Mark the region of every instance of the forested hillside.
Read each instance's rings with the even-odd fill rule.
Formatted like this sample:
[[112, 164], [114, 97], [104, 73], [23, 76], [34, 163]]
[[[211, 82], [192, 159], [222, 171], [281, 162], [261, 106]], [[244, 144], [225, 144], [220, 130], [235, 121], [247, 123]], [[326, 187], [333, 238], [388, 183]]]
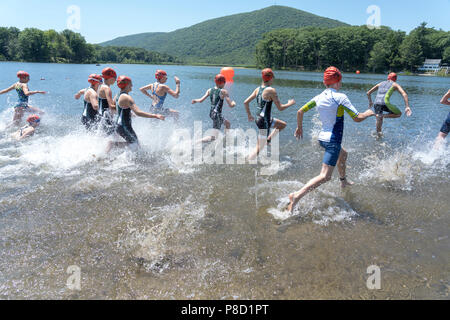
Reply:
[[209, 20], [193, 26], [168, 33], [146, 33], [122, 37], [100, 44], [104, 46], [113, 45], [139, 47], [176, 56], [190, 63], [242, 64], [255, 64], [255, 48], [257, 43], [262, 37], [264, 33], [281, 28], [298, 28], [308, 26], [330, 28], [347, 25], [344, 23], [292, 8], [281, 6], [272, 6], [267, 8], [247, 13], [238, 14]]

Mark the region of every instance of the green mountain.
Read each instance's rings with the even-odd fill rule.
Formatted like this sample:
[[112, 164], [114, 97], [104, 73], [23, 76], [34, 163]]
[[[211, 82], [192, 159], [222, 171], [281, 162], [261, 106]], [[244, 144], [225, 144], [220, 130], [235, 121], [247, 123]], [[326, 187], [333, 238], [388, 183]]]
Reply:
[[290, 28], [298, 28], [308, 26], [313, 26], [327, 28], [346, 26], [347, 24], [327, 18], [322, 17], [300, 10], [283, 6], [272, 6], [263, 9], [247, 13], [243, 13], [209, 20], [192, 26], [167, 33], [145, 33], [121, 37], [99, 44], [103, 46], [124, 46], [137, 47], [168, 54], [184, 59], [187, 63], [243, 64], [255, 64], [255, 46], [264, 33], [277, 29]]

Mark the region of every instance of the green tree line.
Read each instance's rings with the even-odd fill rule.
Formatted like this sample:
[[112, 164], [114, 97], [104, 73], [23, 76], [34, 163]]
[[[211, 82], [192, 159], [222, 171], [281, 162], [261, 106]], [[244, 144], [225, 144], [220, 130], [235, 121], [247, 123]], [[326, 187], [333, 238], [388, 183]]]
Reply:
[[395, 31], [387, 27], [372, 30], [364, 26], [348, 26], [329, 29], [310, 27], [295, 29], [285, 29], [277, 30], [264, 34], [256, 48], [256, 56], [258, 67], [265, 67], [269, 66], [278, 69], [291, 69], [322, 70], [329, 66], [334, 65], [345, 71], [353, 71], [358, 70], [370, 72], [403, 71], [401, 70], [413, 71], [424, 62], [425, 58], [436, 59], [443, 59], [443, 63], [450, 63], [450, 32], [427, 27], [425, 22], [408, 34], [402, 31]]
[[65, 30], [61, 32], [57, 32], [54, 30], [43, 31], [35, 28], [28, 28], [21, 31], [14, 27], [6, 28], [0, 26], [0, 61], [15, 61], [38, 62], [63, 63], [96, 63], [100, 62], [105, 63], [146, 63], [150, 64], [169, 63], [180, 63], [178, 59], [172, 56], [139, 48], [125, 47], [103, 47], [87, 43], [83, 36], [70, 30]]

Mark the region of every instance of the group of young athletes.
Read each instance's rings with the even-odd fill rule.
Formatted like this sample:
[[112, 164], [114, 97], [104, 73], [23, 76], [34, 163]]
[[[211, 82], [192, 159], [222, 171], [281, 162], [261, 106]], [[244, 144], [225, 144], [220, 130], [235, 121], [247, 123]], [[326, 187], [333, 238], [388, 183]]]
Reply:
[[[389, 101], [392, 95], [396, 90], [402, 95], [406, 105], [405, 113], [408, 117], [412, 115], [407, 94], [397, 82], [397, 75], [393, 73], [389, 74], [388, 79], [378, 84], [368, 91], [369, 109], [362, 113], [358, 112], [346, 95], [340, 92], [342, 84], [342, 74], [336, 67], [329, 67], [324, 73], [324, 84], [326, 89], [297, 111], [297, 127], [294, 134], [297, 139], [303, 139], [303, 114], [316, 107], [322, 123], [322, 130], [318, 138], [320, 145], [325, 151], [322, 169], [319, 175], [312, 179], [300, 190], [289, 195], [289, 205], [287, 209], [292, 212], [300, 200], [308, 193], [331, 179], [334, 170], [337, 165], [342, 188], [353, 184], [346, 177], [346, 161], [349, 153], [342, 147], [344, 124], [344, 114], [348, 113], [355, 122], [361, 122], [370, 117], [375, 116], [377, 133], [381, 135], [383, 119], [402, 117], [402, 112]], [[84, 109], [80, 120], [87, 130], [100, 129], [107, 135], [117, 134], [123, 138], [122, 142], [109, 141], [107, 150], [140, 144], [132, 126], [132, 116], [163, 120], [167, 117], [179, 118], [179, 112], [163, 107], [168, 94], [177, 99], [180, 95], [180, 80], [175, 76], [176, 89], [172, 90], [166, 83], [168, 78], [165, 71], [157, 70], [155, 76], [156, 82], [143, 87], [139, 90], [152, 100], [149, 112], [142, 111], [136, 104], [130, 93], [133, 87], [132, 79], [127, 76], [120, 76], [111, 68], [105, 68], [101, 75], [91, 74], [88, 79], [90, 87], [79, 90], [74, 97], [78, 100], [83, 96]], [[271, 68], [262, 70], [262, 84], [251, 93], [244, 103], [249, 122], [255, 122], [260, 132], [255, 150], [248, 156], [248, 160], [254, 160], [265, 146], [270, 143], [273, 137], [286, 127], [286, 122], [272, 117], [272, 107], [274, 103], [278, 110], [282, 111], [296, 104], [295, 100], [289, 100], [287, 104], [282, 104], [273, 85], [274, 74]], [[14, 109], [13, 125], [19, 126], [26, 111], [32, 113], [27, 119], [27, 125], [18, 130], [14, 135], [18, 141], [33, 135], [40, 122], [43, 111], [28, 104], [29, 96], [36, 94], [45, 94], [45, 91], [30, 91], [28, 87], [30, 76], [27, 72], [20, 71], [16, 74], [19, 80], [8, 88], [0, 91], [0, 95], [16, 89], [19, 99]], [[207, 90], [201, 98], [192, 100], [192, 104], [201, 103], [209, 98], [211, 103], [210, 116], [217, 134], [201, 139], [202, 144], [216, 139], [223, 125], [226, 131], [231, 128], [231, 122], [223, 117], [223, 107], [225, 100], [230, 108], [237, 106], [225, 88], [226, 80], [225, 75], [219, 74], [215, 76], [215, 86]], [[436, 147], [445, 139], [450, 130], [450, 112], [436, 140]], [[250, 103], [256, 99], [257, 105], [256, 118], [251, 114]], [[441, 104], [450, 105], [450, 89], [441, 100]], [[111, 86], [116, 82], [121, 92], [113, 98]], [[378, 91], [374, 104], [371, 94]]]

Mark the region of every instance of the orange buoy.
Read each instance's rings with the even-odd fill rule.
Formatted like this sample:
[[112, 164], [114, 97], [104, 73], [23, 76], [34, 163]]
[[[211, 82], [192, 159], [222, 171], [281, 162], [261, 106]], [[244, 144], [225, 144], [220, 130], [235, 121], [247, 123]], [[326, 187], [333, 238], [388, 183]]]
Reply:
[[229, 67], [225, 67], [223, 68], [222, 68], [220, 73], [225, 76], [226, 81], [229, 82], [233, 82], [233, 80], [235, 73], [233, 68]]
[[357, 69], [356, 74], [360, 74], [360, 70], [358, 70]]

